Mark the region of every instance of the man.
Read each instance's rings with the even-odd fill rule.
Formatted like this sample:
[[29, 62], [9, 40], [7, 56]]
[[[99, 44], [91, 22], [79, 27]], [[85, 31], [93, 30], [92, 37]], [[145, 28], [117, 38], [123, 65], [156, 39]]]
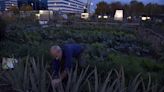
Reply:
[[67, 76], [68, 71], [72, 69], [74, 67], [73, 60], [74, 58], [78, 59], [79, 62], [78, 63], [82, 62], [80, 61], [82, 54], [84, 50], [84, 46], [77, 44], [65, 44], [65, 45], [61, 47], [59, 46], [52, 46], [50, 50], [50, 52], [53, 58], [54, 58], [53, 63], [53, 76], [52, 85], [55, 86], [60, 85], [58, 84], [62, 82], [61, 81], [65, 79]]

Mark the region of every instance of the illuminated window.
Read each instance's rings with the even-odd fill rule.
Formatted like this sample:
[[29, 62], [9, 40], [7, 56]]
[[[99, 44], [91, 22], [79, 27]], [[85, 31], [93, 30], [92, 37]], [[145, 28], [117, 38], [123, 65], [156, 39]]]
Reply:
[[114, 20], [122, 21], [123, 19], [123, 10], [116, 10], [114, 17]]

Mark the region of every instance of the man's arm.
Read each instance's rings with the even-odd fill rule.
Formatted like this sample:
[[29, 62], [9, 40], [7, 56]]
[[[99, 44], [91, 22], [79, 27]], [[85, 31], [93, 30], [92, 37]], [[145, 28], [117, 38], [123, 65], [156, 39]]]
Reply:
[[68, 73], [66, 73], [68, 72], [64, 70], [60, 75], [59, 77], [52, 80], [52, 86], [56, 88], [57, 86], [58, 88], [58, 84], [59, 86], [62, 81], [63, 80], [66, 78]]
[[68, 72], [69, 71], [65, 70], [60, 74], [60, 79], [61, 81], [65, 79], [67, 76]]
[[60, 68], [59, 61], [56, 60], [56, 62], [54, 59], [52, 67], [53, 69], [53, 76], [52, 74], [53, 79], [55, 79], [59, 78], [59, 70]]
[[60, 64], [59, 66], [59, 61], [55, 60], [54, 59], [52, 66], [53, 70], [52, 81], [52, 85], [53, 87], [57, 87], [61, 81], [60, 78], [59, 74]]
[[60, 75], [60, 79], [62, 80], [66, 78], [69, 72], [73, 67], [73, 59], [72, 50], [69, 48], [68, 47], [65, 51], [64, 56], [65, 56], [64, 61], [65, 62], [64, 67], [64, 71], [62, 71], [62, 73]]

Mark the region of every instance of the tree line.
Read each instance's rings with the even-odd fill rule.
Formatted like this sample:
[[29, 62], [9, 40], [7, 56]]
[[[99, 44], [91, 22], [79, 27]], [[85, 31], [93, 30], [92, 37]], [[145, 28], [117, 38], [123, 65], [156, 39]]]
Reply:
[[135, 0], [132, 1], [128, 4], [123, 4], [120, 2], [106, 3], [108, 2], [102, 1], [97, 4], [97, 7], [95, 11], [95, 14], [112, 15], [114, 15], [115, 11], [116, 10], [120, 10], [118, 9], [124, 10], [124, 14], [127, 16], [134, 16], [149, 15], [157, 15], [164, 14], [164, 5], [160, 5], [155, 3], [150, 3], [146, 4], [146, 5], [141, 2], [137, 1], [133, 1]]

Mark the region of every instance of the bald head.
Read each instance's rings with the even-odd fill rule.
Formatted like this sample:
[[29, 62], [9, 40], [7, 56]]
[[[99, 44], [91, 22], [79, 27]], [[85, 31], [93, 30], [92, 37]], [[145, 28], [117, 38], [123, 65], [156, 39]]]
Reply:
[[55, 45], [50, 48], [50, 52], [53, 58], [57, 59], [61, 59], [62, 57], [62, 50], [60, 46], [56, 45]]

